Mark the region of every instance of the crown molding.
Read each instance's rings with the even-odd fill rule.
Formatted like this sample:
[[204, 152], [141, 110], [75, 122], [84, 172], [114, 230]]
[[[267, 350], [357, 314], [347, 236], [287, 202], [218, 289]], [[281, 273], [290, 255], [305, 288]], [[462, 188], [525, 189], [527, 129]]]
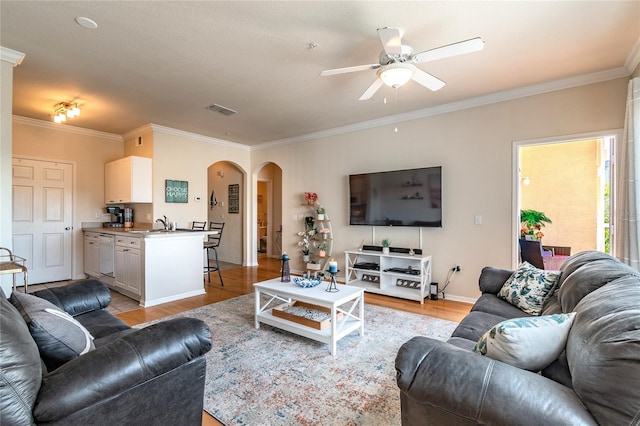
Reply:
[[91, 136], [117, 141], [124, 141], [121, 135], [77, 127], [65, 124], [61, 124], [14, 115], [12, 117], [13, 122], [16, 123], [58, 131], [62, 131], [71, 133]]
[[129, 131], [122, 135], [123, 140], [126, 141], [126, 140], [134, 138], [142, 134], [147, 133], [151, 131], [153, 131], [153, 126], [149, 123], [146, 124], [139, 127]]
[[613, 69], [561, 79], [490, 94], [410, 112], [357, 123], [298, 136], [265, 143], [253, 146], [252, 151], [319, 139], [393, 124], [473, 108], [547, 93], [621, 78], [629, 77], [631, 73], [626, 66]]
[[640, 64], [640, 39], [639, 37], [634, 46], [629, 54], [625, 63], [625, 67], [631, 75]]
[[25, 53], [24, 53], [0, 46], [0, 60], [12, 63], [14, 67], [20, 65], [26, 55]]
[[[155, 124], [149, 124], [150, 128], [155, 132], [169, 135], [182, 137], [193, 140], [216, 145], [239, 150], [244, 151], [251, 151], [249, 146], [232, 142], [185, 131], [175, 129]], [[142, 126], [144, 129], [146, 126]], [[132, 133], [130, 132], [126, 134]]]

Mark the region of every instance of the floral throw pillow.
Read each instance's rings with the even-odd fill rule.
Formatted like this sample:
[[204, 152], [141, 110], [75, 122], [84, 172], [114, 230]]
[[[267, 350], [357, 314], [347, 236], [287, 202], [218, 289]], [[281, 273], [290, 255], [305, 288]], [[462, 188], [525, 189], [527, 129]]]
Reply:
[[567, 314], [555, 314], [547, 316], [516, 318], [504, 321], [493, 327], [481, 337], [474, 347], [473, 351], [519, 368], [537, 372], [541, 370], [557, 359], [565, 348], [568, 335], [576, 313]]
[[519, 308], [523, 311], [532, 315], [540, 315], [544, 302], [552, 293], [552, 291], [556, 285], [561, 274], [561, 271], [549, 271], [541, 270], [537, 268], [525, 261], [518, 268], [505, 283], [497, 295], [497, 297], [505, 300]]

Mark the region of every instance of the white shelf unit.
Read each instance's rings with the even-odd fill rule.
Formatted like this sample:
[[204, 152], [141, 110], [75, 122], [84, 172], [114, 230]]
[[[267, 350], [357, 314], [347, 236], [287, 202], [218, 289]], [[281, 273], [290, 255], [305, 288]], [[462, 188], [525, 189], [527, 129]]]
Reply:
[[[345, 278], [348, 285], [360, 287], [369, 292], [417, 301], [423, 304], [425, 299], [429, 294], [429, 288], [431, 281], [432, 255], [413, 255], [398, 253], [383, 254], [377, 251], [364, 251], [354, 250], [345, 252], [346, 273]], [[378, 265], [378, 269], [369, 269], [356, 266], [369, 263]], [[395, 269], [405, 270], [409, 268], [416, 273], [407, 273], [390, 270]]]
[[[320, 218], [318, 217], [317, 210], [317, 206], [307, 206], [310, 211], [305, 217], [312, 217], [314, 221], [314, 227], [318, 232], [315, 236], [312, 241], [310, 252], [310, 261], [315, 263], [306, 263], [307, 270], [311, 272], [320, 271], [325, 271], [328, 267], [328, 263], [331, 258], [333, 247], [333, 235], [331, 222], [327, 213], [326, 213]], [[319, 257], [319, 246], [324, 243], [327, 246], [323, 257]], [[319, 233], [323, 229], [330, 231], [324, 234]], [[310, 265], [316, 266], [316, 268], [311, 269]], [[308, 229], [305, 223], [305, 230]]]

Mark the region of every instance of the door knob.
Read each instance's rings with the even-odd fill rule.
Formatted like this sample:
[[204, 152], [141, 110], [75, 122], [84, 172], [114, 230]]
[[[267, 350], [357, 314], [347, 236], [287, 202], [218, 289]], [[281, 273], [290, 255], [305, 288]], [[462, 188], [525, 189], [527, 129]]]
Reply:
[[70, 230], [73, 228], [71, 227], [66, 227], [65, 230]]

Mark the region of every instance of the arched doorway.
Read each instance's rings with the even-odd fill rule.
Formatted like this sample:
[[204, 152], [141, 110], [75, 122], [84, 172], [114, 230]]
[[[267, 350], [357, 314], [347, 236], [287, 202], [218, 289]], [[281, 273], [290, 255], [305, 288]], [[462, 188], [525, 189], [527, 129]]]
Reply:
[[256, 232], [254, 237], [255, 241], [257, 263], [259, 263], [261, 257], [278, 258], [282, 256], [282, 170], [277, 164], [269, 162], [262, 165], [255, 174], [256, 182], [256, 187], [254, 215], [254, 220]]
[[234, 163], [226, 161], [219, 161], [209, 166], [207, 170], [208, 205], [207, 222], [225, 222], [223, 236], [218, 254], [220, 261], [239, 265], [243, 265], [244, 241], [244, 219], [247, 213], [246, 207], [242, 201], [246, 190], [246, 173]]

